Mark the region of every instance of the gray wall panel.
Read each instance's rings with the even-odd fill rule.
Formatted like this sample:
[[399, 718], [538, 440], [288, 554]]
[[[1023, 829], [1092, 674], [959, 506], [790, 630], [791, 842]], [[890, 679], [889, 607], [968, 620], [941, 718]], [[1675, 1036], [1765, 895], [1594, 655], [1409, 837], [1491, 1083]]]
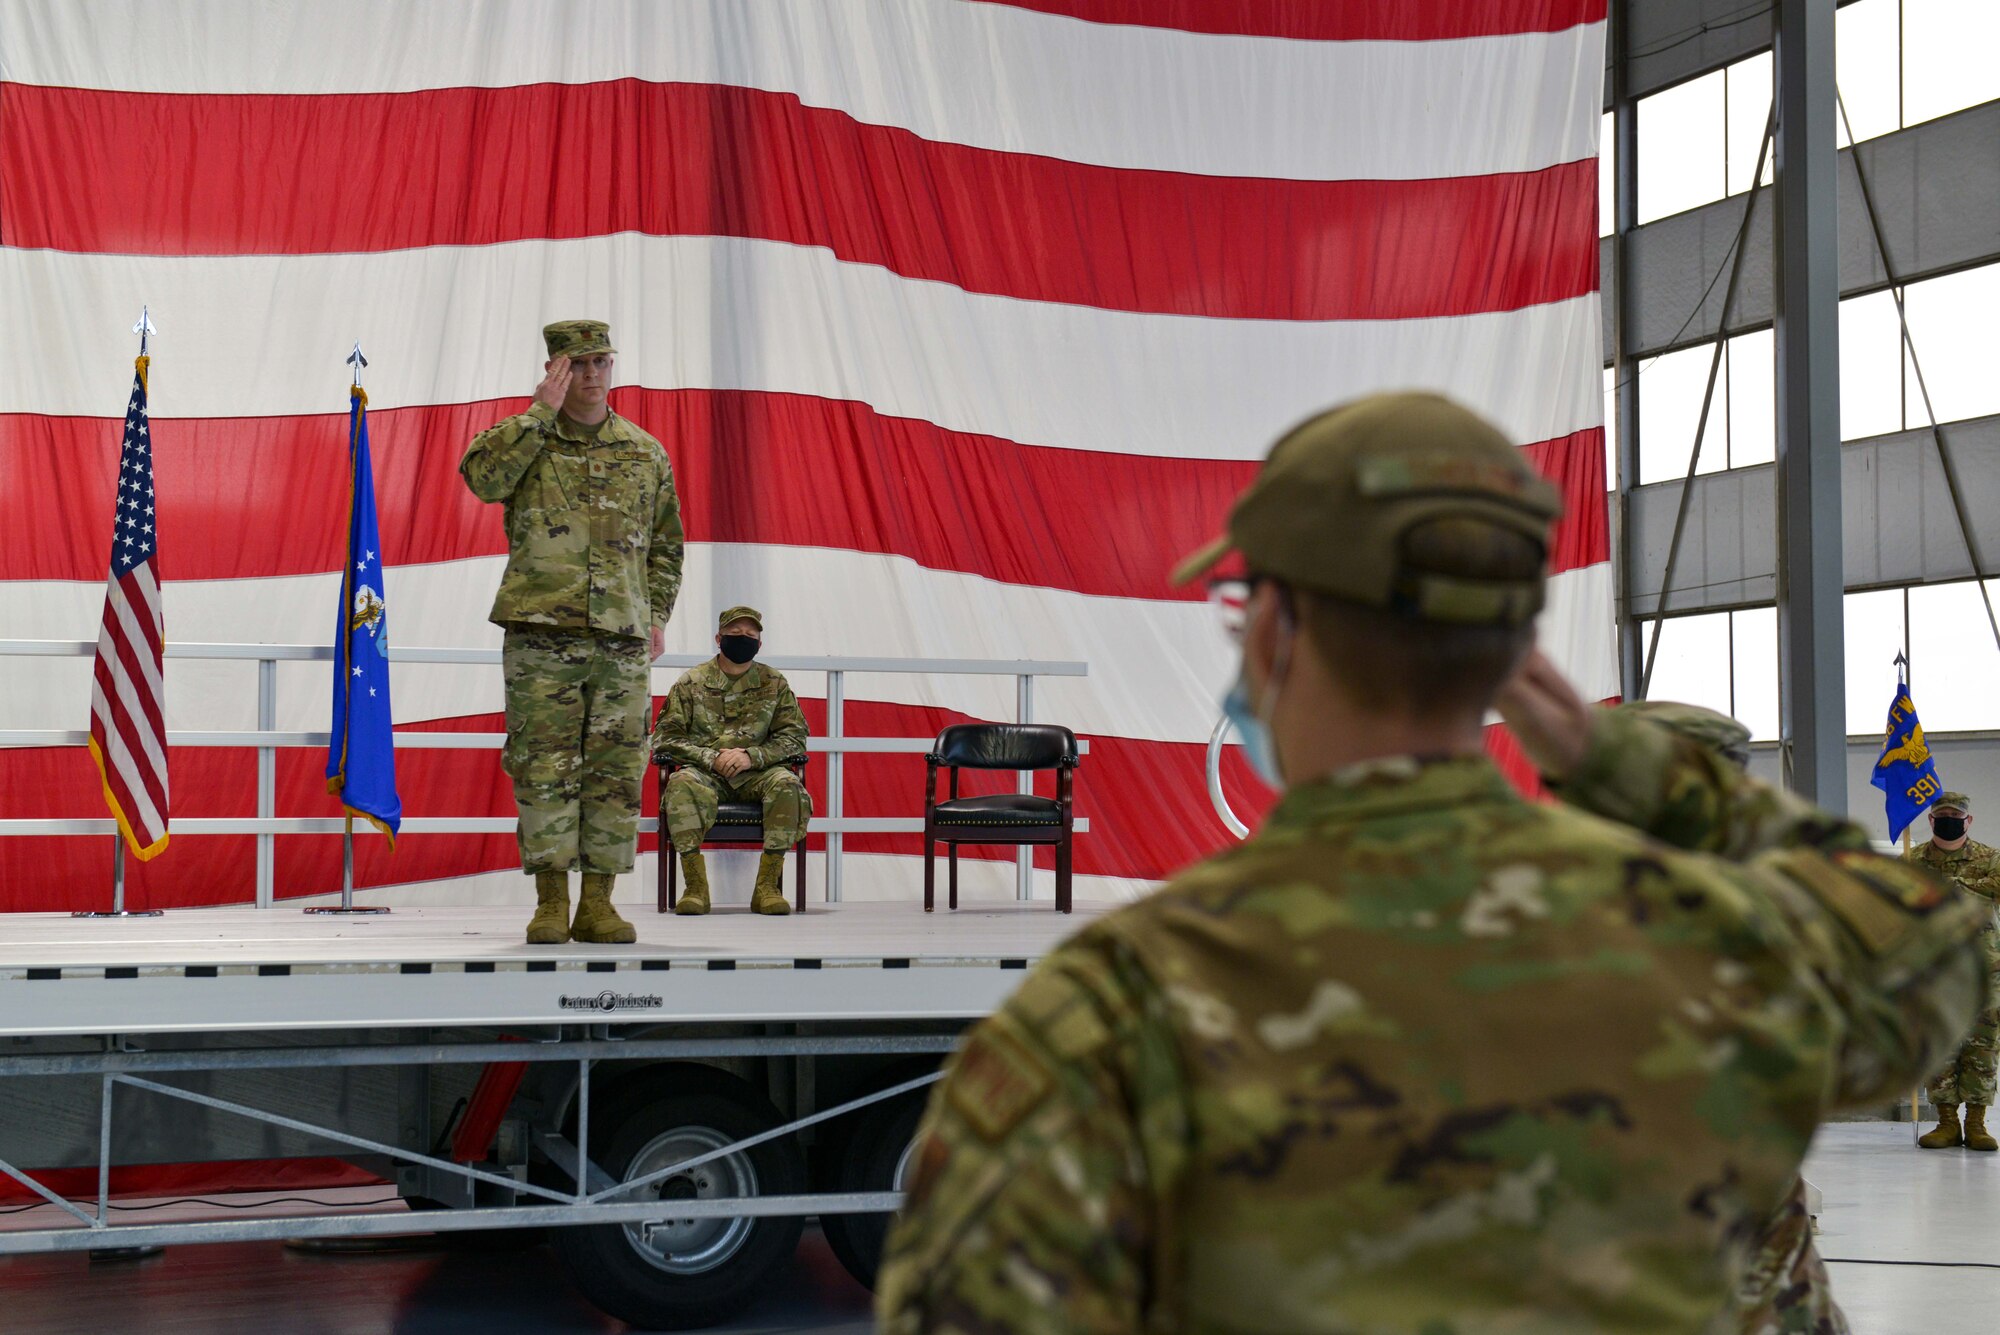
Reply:
[[[1909, 281], [2000, 258], [2000, 102], [1992, 102], [1859, 145], [1898, 276]], [[1635, 354], [1649, 355], [1714, 337], [1727, 278], [1708, 286], [1727, 261], [1745, 201], [1737, 196], [1636, 228], [1630, 239], [1629, 261], [1640, 295]], [[1863, 293], [1887, 284], [1852, 163], [1852, 148], [1841, 153], [1839, 219], [1840, 281], [1843, 294]], [[1774, 315], [1770, 190], [1759, 194], [1731, 333], [1769, 325]], [[1614, 298], [1615, 278], [1608, 242], [1601, 253], [1608, 312]], [[1612, 359], [1611, 326], [1606, 320], [1604, 360]]]
[[1625, 48], [1633, 54], [1627, 67], [1634, 95], [1643, 95], [1732, 63], [1773, 44], [1773, 4], [1768, 0], [1618, 0], [1630, 26]]
[[[1985, 824], [1975, 825], [1976, 836], [1991, 843], [1995, 839], [2000, 799], [2000, 736], [1991, 733], [1925, 734], [1935, 756], [1939, 774], [1949, 788], [1966, 792], [1984, 813]], [[1877, 737], [1850, 738], [1848, 749], [1848, 813], [1878, 841], [1888, 839], [1883, 794], [1869, 783], [1882, 744]], [[1751, 772], [1771, 782], [1779, 782], [1779, 759], [1776, 743], [1753, 746]], [[1929, 839], [1929, 824], [1921, 815], [1910, 829], [1912, 841]], [[1886, 716], [1890, 690], [1884, 687], [1882, 705]], [[1920, 708], [1922, 696], [1920, 683], [1912, 682]]]
[[[1842, 447], [1844, 583], [1850, 588], [1963, 579], [1973, 572], [1928, 429], [1850, 442]], [[1771, 602], [1775, 594], [1775, 528], [1772, 467], [1767, 465], [1697, 477], [1668, 611], [1696, 611]], [[1945, 425], [1945, 439], [1954, 459], [1973, 531], [1989, 573], [2000, 563], [2000, 415]], [[1626, 615], [1654, 614], [1683, 483], [1677, 481], [1640, 487], [1632, 493], [1630, 510], [1635, 564]]]

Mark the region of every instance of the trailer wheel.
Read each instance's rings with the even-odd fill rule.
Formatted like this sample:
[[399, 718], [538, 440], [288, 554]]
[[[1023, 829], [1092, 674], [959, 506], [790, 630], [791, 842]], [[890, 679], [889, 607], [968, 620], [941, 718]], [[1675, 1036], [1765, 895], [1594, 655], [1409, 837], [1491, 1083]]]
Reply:
[[[554, 1246], [574, 1284], [596, 1306], [638, 1328], [690, 1329], [716, 1324], [744, 1306], [758, 1293], [769, 1273], [794, 1253], [804, 1224], [802, 1218], [675, 1218], [668, 1207], [656, 1221], [553, 1229]], [[779, 1126], [777, 1112], [746, 1085], [669, 1095], [632, 1107], [615, 1125], [598, 1165], [618, 1180], [631, 1180]], [[673, 1201], [795, 1194], [803, 1190], [804, 1168], [796, 1141], [783, 1136], [670, 1176], [644, 1190], [670, 1208]]]
[[[830, 1176], [833, 1191], [844, 1192], [904, 1191], [914, 1151], [914, 1137], [926, 1105], [926, 1091], [891, 1100], [861, 1111], [850, 1134], [839, 1144]], [[876, 1213], [823, 1216], [821, 1224], [829, 1246], [855, 1281], [874, 1289], [893, 1214]]]

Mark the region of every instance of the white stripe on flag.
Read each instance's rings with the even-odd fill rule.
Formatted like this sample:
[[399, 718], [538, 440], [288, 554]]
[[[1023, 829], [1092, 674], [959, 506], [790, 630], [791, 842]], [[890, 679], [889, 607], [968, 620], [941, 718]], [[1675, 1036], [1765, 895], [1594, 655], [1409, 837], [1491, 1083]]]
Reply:
[[[1598, 295], [1503, 312], [1446, 318], [1312, 323], [1142, 314], [982, 295], [837, 260], [823, 251], [749, 239], [625, 236], [338, 255], [165, 258], [0, 249], [0, 309], [37, 309], [56, 291], [70, 315], [57, 330], [0, 321], [0, 361], [48, 368], [22, 385], [11, 410], [82, 417], [103, 411], [101, 387], [90, 383], [89, 331], [113, 326], [135, 290], [153, 294], [154, 309], [173, 310], [186, 345], [236, 347], [235, 375], [182, 382], [162, 407], [170, 418], [338, 413], [344, 401], [324, 373], [327, 328], [407, 351], [370, 371], [373, 407], [478, 401], [526, 394], [540, 374], [541, 353], [531, 338], [510, 341], [518, 360], [494, 356], [493, 330], [533, 330], [546, 321], [550, 291], [610, 321], [619, 345], [617, 384], [798, 393], [865, 402], [879, 411], [1027, 444], [1177, 457], [1261, 459], [1275, 436], [1312, 412], [1363, 392], [1421, 386], [1454, 396], [1492, 419], [1519, 445], [1559, 438], [1601, 422]], [[247, 344], [241, 337], [243, 310], [314, 311], [314, 319], [268, 321]]]
[[1604, 23], [1561, 32], [1419, 42], [1296, 41], [1083, 22], [1001, 5], [911, 0], [800, 4], [793, 0], [595, 0], [584, 6], [557, 0], [368, 0], [275, 6], [264, 0], [209, 0], [193, 8], [141, 0], [0, 5], [0, 79], [44, 85], [142, 92], [293, 95], [596, 82], [625, 78], [762, 88], [940, 141], [1118, 167], [1302, 179], [1412, 179], [1533, 170], [1595, 154]]
[[[1208, 604], [1100, 597], [926, 569], [902, 558], [816, 548], [695, 544], [688, 549], [684, 590], [666, 634], [669, 652], [710, 652], [715, 615], [735, 603], [754, 601], [767, 613], [767, 654], [1084, 660], [1090, 676], [1038, 684], [1036, 716], [1096, 735], [1179, 742], [1204, 742], [1235, 661], [1217, 614]], [[325, 642], [324, 608], [337, 598], [338, 573], [298, 577], [174, 582], [168, 590], [181, 634], [191, 641]], [[500, 631], [484, 619], [505, 558], [488, 557], [389, 569], [398, 624], [439, 646], [499, 648]], [[1544, 646], [1592, 699], [1616, 695], [1619, 686], [1608, 621], [1610, 565], [1600, 563], [1554, 576], [1540, 627]], [[254, 664], [175, 661], [169, 723], [174, 729], [250, 729], [256, 726]], [[501, 676], [494, 667], [393, 666], [395, 718], [400, 722], [500, 711]], [[1013, 718], [1015, 686], [1011, 678], [863, 676], [848, 681], [849, 698], [945, 707], [983, 718]], [[0, 701], [0, 728], [37, 728], [75, 708], [81, 686], [62, 659], [23, 659], [9, 669], [11, 689]], [[0, 622], [21, 625], [23, 635], [61, 638], [88, 616], [85, 585], [37, 581], [0, 586]], [[277, 728], [322, 731], [327, 727], [328, 664], [280, 663]], [[824, 691], [816, 674], [795, 674], [794, 687], [810, 696]], [[662, 694], [676, 674], [656, 672], [653, 689]]]

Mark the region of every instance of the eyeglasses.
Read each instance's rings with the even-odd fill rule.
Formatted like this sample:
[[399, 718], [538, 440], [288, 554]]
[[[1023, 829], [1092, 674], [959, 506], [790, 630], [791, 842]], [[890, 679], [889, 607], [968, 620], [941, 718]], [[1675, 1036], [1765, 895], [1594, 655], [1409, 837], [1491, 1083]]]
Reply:
[[1248, 577], [1213, 578], [1206, 584], [1209, 603], [1216, 609], [1226, 634], [1237, 644], [1242, 642], [1247, 621], [1247, 605], [1254, 588], [1255, 581]]

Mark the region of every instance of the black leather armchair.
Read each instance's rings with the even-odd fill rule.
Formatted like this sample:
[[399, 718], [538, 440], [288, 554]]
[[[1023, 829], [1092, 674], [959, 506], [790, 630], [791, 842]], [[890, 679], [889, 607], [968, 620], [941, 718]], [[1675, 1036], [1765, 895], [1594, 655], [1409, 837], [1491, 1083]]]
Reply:
[[[934, 909], [935, 851], [940, 842], [948, 847], [950, 909], [958, 908], [958, 844], [1051, 845], [1055, 848], [1056, 908], [1067, 914], [1072, 908], [1073, 775], [1079, 760], [1076, 736], [1066, 727], [1031, 724], [957, 724], [942, 730], [928, 755], [925, 812], [924, 893], [926, 913]], [[958, 773], [961, 768], [1023, 771], [1056, 770], [1058, 795], [1053, 799], [1031, 794], [1010, 793], [960, 798]], [[950, 770], [948, 798], [938, 801], [937, 779], [940, 766]]]
[[[763, 845], [762, 804], [758, 801], [723, 801], [718, 804], [717, 818], [702, 845]], [[678, 898], [678, 859], [672, 848], [666, 822], [665, 805], [668, 779], [683, 766], [670, 762], [660, 764], [660, 800], [658, 842], [665, 873], [658, 882], [657, 911], [664, 914], [673, 908]], [[806, 906], [807, 861], [807, 839], [802, 837], [794, 847], [796, 856], [795, 912], [804, 914]], [[803, 780], [807, 761], [801, 758], [788, 766]]]

